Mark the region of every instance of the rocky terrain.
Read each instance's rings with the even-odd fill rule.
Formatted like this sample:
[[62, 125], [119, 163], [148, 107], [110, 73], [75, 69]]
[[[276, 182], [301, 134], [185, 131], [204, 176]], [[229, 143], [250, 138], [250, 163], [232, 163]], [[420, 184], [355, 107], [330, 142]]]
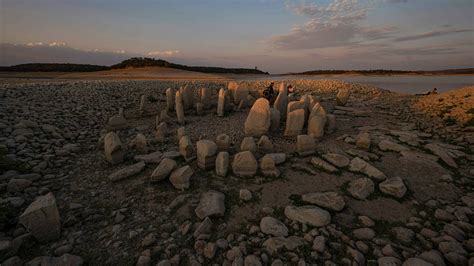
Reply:
[[[270, 102], [260, 96], [269, 81], [239, 83], [219, 81], [81, 81], [21, 82], [2, 80], [0, 86], [0, 265], [443, 265], [474, 265], [474, 192], [474, 130], [472, 120], [473, 87], [462, 89], [455, 98], [449, 93], [425, 97], [402, 95], [364, 85], [328, 80], [302, 80], [290, 81], [298, 92], [287, 95], [286, 87], [275, 84], [280, 94]], [[435, 102], [451, 105], [449, 119], [436, 114]]]

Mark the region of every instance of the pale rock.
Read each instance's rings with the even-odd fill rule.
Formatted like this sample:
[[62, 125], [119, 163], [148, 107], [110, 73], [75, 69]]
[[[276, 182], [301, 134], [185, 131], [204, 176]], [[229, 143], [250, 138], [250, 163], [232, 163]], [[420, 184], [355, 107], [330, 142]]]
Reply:
[[381, 180], [385, 180], [386, 178], [385, 174], [370, 164], [366, 162], [358, 157], [354, 157], [356, 158], [352, 159], [349, 168], [349, 170], [353, 172], [362, 173], [368, 176], [381, 181]]
[[179, 91], [176, 92], [175, 101], [175, 107], [177, 118], [179, 124], [184, 125], [185, 123], [184, 110], [183, 101], [183, 97]]
[[329, 153], [322, 155], [323, 159], [340, 168], [344, 168], [348, 166], [350, 163], [350, 159], [343, 155], [334, 153]]
[[258, 163], [253, 154], [249, 151], [245, 151], [243, 152], [239, 152], [239, 153], [235, 155], [232, 165], [233, 173], [239, 177], [252, 177], [256, 175], [258, 167]]
[[374, 185], [373, 181], [368, 178], [361, 178], [354, 180], [349, 183], [348, 191], [354, 198], [362, 200], [366, 198], [371, 194], [374, 192]]
[[300, 135], [304, 126], [305, 120], [305, 116], [304, 111], [303, 109], [299, 109], [288, 113], [288, 114], [286, 122], [284, 136], [287, 137], [294, 137]]
[[229, 163], [229, 153], [224, 151], [223, 152], [219, 152], [216, 158], [216, 174], [219, 176], [224, 177], [227, 175]]
[[311, 160], [311, 164], [317, 168], [324, 171], [331, 173], [335, 173], [338, 172], [338, 169], [329, 163], [319, 158], [315, 157], [314, 156]]
[[158, 182], [168, 177], [173, 170], [177, 167], [177, 163], [173, 160], [168, 158], [164, 158], [157, 167], [156, 167], [151, 176], [151, 182]]
[[165, 109], [168, 111], [170, 111], [174, 110], [175, 99], [174, 98], [174, 93], [172, 89], [170, 88], [168, 88], [165, 93], [166, 97], [167, 108]]
[[193, 171], [190, 166], [187, 165], [185, 166], [177, 169], [172, 172], [169, 179], [173, 186], [177, 189], [183, 190], [189, 188], [190, 184], [190, 179], [193, 175]]
[[356, 142], [355, 142], [357, 147], [367, 150], [371, 149], [370, 148], [371, 141], [370, 136], [368, 132], [362, 132], [364, 133], [360, 133], [356, 138]]
[[330, 213], [325, 210], [315, 206], [309, 205], [308, 205], [298, 207], [294, 206], [286, 206], [284, 213], [287, 218], [291, 220], [310, 225], [317, 227], [321, 227], [325, 226], [329, 224], [331, 219]]
[[263, 233], [274, 236], [279, 237], [279, 236], [284, 237], [288, 236], [288, 229], [284, 223], [272, 217], [268, 216], [261, 218], [260, 225], [260, 229]]
[[379, 184], [379, 188], [382, 193], [388, 194], [397, 198], [402, 198], [405, 194], [407, 190], [407, 189], [403, 181], [400, 177], [393, 177], [395, 178], [391, 178], [387, 179]]
[[325, 208], [335, 211], [340, 211], [344, 208], [345, 204], [344, 198], [336, 193], [337, 192], [316, 192], [314, 193], [310, 193], [302, 195], [302, 200], [305, 202], [319, 206]]
[[218, 99], [217, 114], [219, 117], [223, 117], [225, 114], [225, 103], [226, 97], [225, 97], [226, 92], [224, 88], [221, 88], [219, 91]]
[[284, 153], [268, 153], [270, 154], [266, 154], [272, 157], [276, 165], [278, 165], [284, 163], [286, 160], [286, 154]]
[[129, 147], [132, 149], [134, 149], [142, 153], [146, 153], [148, 149], [147, 145], [148, 145], [147, 139], [146, 138], [144, 134], [138, 133], [130, 142]]
[[278, 91], [278, 95], [274, 103], [274, 108], [278, 110], [280, 114], [280, 121], [284, 121], [286, 120], [288, 101], [288, 92], [284, 82], [281, 82], [279, 86]]
[[272, 141], [266, 135], [262, 135], [264, 136], [261, 136], [257, 144], [257, 149], [260, 153], [264, 153], [263, 154], [272, 152], [274, 148]]
[[336, 96], [336, 104], [341, 106], [345, 106], [349, 98], [350, 94], [350, 90], [346, 89], [343, 89], [339, 90]]
[[252, 198], [252, 194], [249, 190], [245, 189], [240, 189], [239, 192], [239, 198], [244, 201], [250, 201]]
[[194, 153], [194, 149], [191, 141], [189, 137], [187, 136], [182, 136], [179, 142], [179, 150], [181, 155], [186, 159], [188, 159], [192, 157]]
[[45, 194], [47, 195], [37, 197], [26, 209], [19, 217], [19, 223], [23, 225], [27, 231], [32, 234], [35, 239], [42, 243], [52, 241], [58, 239], [60, 236], [61, 227], [60, 218], [55, 198], [52, 193]]
[[118, 171], [113, 173], [108, 177], [110, 181], [114, 182], [122, 180], [137, 174], [143, 171], [146, 165], [145, 162], [142, 161], [135, 164], [126, 167], [121, 169]]
[[268, 100], [264, 98], [259, 98], [252, 107], [247, 118], [245, 122], [245, 135], [250, 136], [257, 136], [266, 135], [268, 132], [271, 124], [271, 120], [270, 107]]
[[408, 148], [404, 146], [394, 142], [387, 140], [383, 140], [378, 143], [378, 145], [379, 149], [383, 151], [389, 151], [400, 152], [409, 150]]
[[196, 215], [201, 219], [208, 217], [223, 216], [225, 212], [225, 195], [220, 192], [211, 190], [201, 195], [200, 201], [195, 211]]
[[230, 137], [226, 134], [219, 134], [216, 138], [216, 143], [218, 151], [228, 151], [228, 150], [230, 146]]
[[275, 161], [274, 161], [272, 156], [268, 155], [266, 155], [262, 158], [261, 165], [261, 170], [264, 176], [272, 177], [276, 178], [280, 176], [280, 172], [276, 166]]
[[256, 154], [257, 148], [255, 141], [253, 137], [245, 137], [242, 141], [240, 148], [240, 151], [249, 151]]
[[197, 149], [197, 159], [198, 167], [204, 170], [209, 170], [215, 168], [215, 163], [217, 152], [217, 146], [213, 141], [209, 140], [201, 140], [196, 143]]

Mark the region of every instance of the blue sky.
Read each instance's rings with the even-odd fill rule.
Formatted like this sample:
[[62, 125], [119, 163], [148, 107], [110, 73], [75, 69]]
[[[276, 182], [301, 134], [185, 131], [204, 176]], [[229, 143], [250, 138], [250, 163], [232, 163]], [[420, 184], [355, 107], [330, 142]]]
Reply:
[[1, 18], [0, 65], [34, 62], [63, 62], [105, 64], [109, 65], [131, 56], [148, 56], [191, 65], [207, 65], [233, 67], [255, 67], [274, 73], [320, 69], [366, 69], [381, 68], [404, 69], [436, 69], [466, 67], [474, 67], [474, 2], [470, 0], [247, 0], [164, 0], [1, 0]]

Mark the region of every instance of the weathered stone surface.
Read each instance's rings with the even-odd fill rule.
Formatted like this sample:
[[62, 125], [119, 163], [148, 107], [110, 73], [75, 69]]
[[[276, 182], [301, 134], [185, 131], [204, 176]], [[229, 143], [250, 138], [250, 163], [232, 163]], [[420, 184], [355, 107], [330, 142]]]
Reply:
[[340, 168], [344, 168], [348, 166], [350, 163], [350, 159], [345, 156], [340, 154], [332, 153], [327, 153], [321, 156], [327, 161], [336, 166]]
[[260, 229], [263, 233], [275, 236], [279, 236], [284, 237], [288, 236], [288, 229], [285, 224], [278, 220], [272, 217], [268, 216], [267, 217], [263, 217], [260, 222]]
[[274, 108], [278, 110], [280, 114], [280, 121], [284, 121], [286, 120], [288, 101], [288, 92], [284, 82], [283, 82], [279, 84], [278, 92], [279, 92], [277, 97], [274, 103]]
[[439, 144], [435, 143], [430, 143], [424, 146], [424, 148], [429, 150], [434, 154], [441, 158], [441, 160], [447, 164], [448, 165], [454, 168], [458, 168], [458, 166], [454, 159], [449, 155], [448, 150], [440, 146]]
[[113, 173], [108, 177], [110, 181], [114, 182], [122, 180], [137, 174], [143, 171], [145, 167], [145, 162], [142, 161], [135, 164], [128, 166], [117, 171]]
[[363, 149], [367, 150], [371, 149], [370, 148], [371, 141], [370, 136], [368, 132], [362, 132], [364, 133], [360, 133], [356, 138], [356, 146]]
[[59, 213], [57, 207], [55, 198], [52, 193], [45, 194], [47, 195], [37, 197], [34, 202], [30, 204], [19, 218], [19, 223], [23, 225], [29, 233], [30, 233], [41, 243], [55, 240], [60, 237], [61, 226]]
[[232, 167], [234, 174], [240, 177], [251, 177], [255, 176], [258, 168], [258, 163], [253, 154], [249, 151], [245, 151], [243, 152], [239, 152], [239, 153], [235, 155], [232, 165]]
[[326, 117], [327, 118], [326, 120], [325, 131], [330, 134], [335, 132], [337, 128], [336, 116], [333, 114], [327, 114]]
[[167, 126], [166, 122], [162, 122], [156, 127], [155, 134], [155, 139], [159, 142], [164, 142], [166, 140]]
[[184, 107], [183, 101], [183, 97], [179, 91], [176, 92], [175, 101], [175, 106], [177, 118], [179, 124], [183, 125], [185, 124]]
[[142, 153], [146, 153], [148, 149], [147, 144], [148, 146], [148, 143], [145, 135], [138, 133], [130, 142], [129, 147], [132, 149], [134, 149]]
[[266, 135], [270, 129], [271, 121], [270, 106], [268, 101], [264, 98], [259, 98], [252, 107], [247, 118], [245, 122], [245, 134], [248, 136], [257, 136]]
[[115, 115], [111, 117], [110, 117], [108, 121], [108, 125], [112, 128], [117, 129], [125, 127], [127, 125], [127, 121], [123, 116], [119, 115]]
[[314, 192], [316, 193], [311, 193], [302, 195], [302, 200], [308, 203], [314, 204], [324, 208], [329, 209], [336, 211], [340, 211], [344, 208], [345, 204], [344, 198], [336, 193], [337, 192]]
[[183, 87], [181, 92], [182, 96], [182, 101], [184, 109], [187, 110], [192, 109], [194, 104], [194, 98], [193, 89], [189, 86], [187, 85]]
[[179, 142], [179, 146], [180, 154], [186, 159], [187, 159], [191, 158], [194, 154], [194, 149], [191, 141], [189, 137], [187, 136], [182, 136]]
[[145, 95], [141, 95], [140, 99], [139, 112], [140, 116], [143, 116], [145, 112], [146, 104], [146, 100]]
[[284, 135], [286, 137], [292, 137], [300, 135], [302, 131], [304, 125], [305, 119], [305, 114], [303, 109], [298, 109], [289, 113], [288, 113]]
[[162, 153], [159, 151], [144, 155], [138, 155], [134, 156], [134, 160], [137, 161], [142, 161], [146, 163], [152, 163], [156, 164], [160, 163], [163, 158], [163, 153]]
[[252, 195], [251, 191], [250, 191], [246, 189], [240, 189], [239, 192], [239, 198], [244, 201], [248, 201], [252, 199]]
[[170, 88], [168, 88], [165, 93], [166, 95], [167, 111], [171, 111], [174, 110], [175, 99], [174, 98], [174, 93], [172, 89]]
[[349, 183], [348, 191], [354, 198], [362, 200], [366, 198], [371, 194], [374, 192], [374, 185], [373, 181], [368, 178], [361, 178], [354, 180]]
[[241, 101], [247, 99], [247, 97], [249, 93], [249, 88], [247, 84], [245, 83], [240, 83], [234, 91], [234, 103], [236, 104], [240, 104]]
[[261, 170], [264, 176], [272, 177], [276, 177], [275, 178], [280, 176], [280, 172], [276, 166], [275, 162], [273, 159], [273, 157], [267, 154], [262, 158], [261, 165]]
[[357, 228], [359, 229], [355, 229], [353, 232], [354, 237], [359, 240], [370, 240], [375, 237], [375, 232], [373, 229], [369, 228]]
[[179, 127], [177, 130], [177, 135], [178, 143], [179, 141], [182, 137], [187, 135], [186, 132], [186, 128], [184, 127]]
[[374, 178], [378, 180], [385, 180], [386, 178], [385, 174], [380, 171], [373, 166], [361, 159], [357, 157], [355, 157], [351, 162], [349, 168], [350, 171], [366, 174], [368, 176]]
[[417, 258], [409, 258], [403, 262], [402, 266], [433, 266], [432, 264], [421, 259]]
[[151, 182], [158, 182], [167, 178], [170, 174], [177, 166], [176, 162], [173, 160], [168, 158], [164, 158], [156, 168], [153, 172], [151, 176]]
[[218, 99], [217, 114], [219, 117], [223, 117], [225, 114], [225, 103], [226, 97], [225, 97], [226, 92], [224, 88], [221, 88], [219, 91]]
[[326, 117], [326, 112], [322, 106], [318, 103], [315, 103], [311, 110], [308, 121], [308, 135], [310, 135], [314, 137], [315, 138], [320, 138], [324, 135], [324, 131], [326, 123], [327, 118]]
[[203, 106], [203, 109], [206, 110], [210, 109], [212, 105], [212, 89], [205, 87], [206, 88], [201, 88], [200, 93], [200, 101]]
[[201, 140], [196, 143], [197, 149], [197, 159], [198, 167], [204, 170], [207, 170], [214, 169], [217, 151], [217, 146], [213, 141], [209, 140]]
[[219, 176], [225, 177], [227, 175], [229, 163], [229, 153], [225, 151], [221, 152], [219, 152], [216, 159], [216, 174]]
[[298, 135], [297, 138], [297, 151], [300, 156], [307, 156], [315, 153], [316, 151], [316, 143], [313, 137], [309, 135]]
[[324, 171], [331, 173], [339, 172], [338, 171], [338, 169], [329, 163], [319, 158], [315, 157], [314, 156], [311, 160], [311, 164], [317, 168]]
[[225, 195], [220, 192], [211, 190], [201, 195], [200, 201], [195, 211], [196, 215], [201, 219], [208, 217], [223, 216], [225, 212]]
[[17, 192], [21, 192], [25, 190], [27, 188], [31, 186], [33, 182], [31, 180], [19, 178], [12, 178], [8, 183], [7, 188], [8, 192], [14, 193]]
[[272, 152], [274, 147], [272, 141], [268, 138], [269, 137], [264, 135], [262, 136], [261, 136], [257, 144], [257, 149], [260, 153], [264, 153], [263, 154]]
[[383, 140], [378, 143], [378, 145], [379, 149], [383, 151], [389, 151], [400, 152], [409, 150], [410, 149], [406, 147], [397, 143], [387, 140]]
[[286, 154], [284, 153], [268, 153], [270, 154], [266, 154], [272, 157], [276, 165], [278, 165], [284, 163], [286, 160]]
[[270, 108], [271, 121], [270, 130], [272, 132], [276, 132], [279, 130], [280, 126], [280, 112], [275, 108]]
[[249, 151], [253, 153], [254, 153], [257, 151], [257, 147], [255, 141], [253, 137], [245, 137], [242, 141], [240, 148], [240, 151]]
[[349, 98], [350, 94], [350, 90], [346, 89], [340, 89], [336, 96], [336, 104], [341, 106], [345, 106]]
[[330, 213], [325, 210], [315, 206], [309, 205], [308, 205], [298, 207], [294, 206], [286, 206], [284, 213], [287, 218], [291, 220], [297, 221], [304, 224], [308, 224], [317, 227], [322, 227], [327, 225], [330, 223], [331, 219]]
[[221, 134], [216, 137], [216, 143], [218, 151], [228, 151], [228, 150], [230, 146], [230, 137], [226, 134]]
[[172, 172], [169, 179], [173, 186], [177, 189], [183, 190], [189, 188], [190, 184], [190, 178], [191, 178], [193, 174], [193, 169], [189, 166], [187, 165], [185, 166], [177, 169]]
[[379, 189], [384, 193], [398, 198], [402, 198], [405, 194], [407, 190], [407, 189], [403, 181], [400, 177], [393, 177], [395, 178], [390, 178], [379, 184]]
[[122, 146], [120, 139], [117, 134], [113, 132], [108, 132], [110, 133], [107, 133], [104, 139], [104, 151], [105, 157], [108, 162], [112, 164], [117, 164], [123, 162], [125, 152]]
[[401, 266], [402, 264], [401, 260], [395, 257], [387, 256], [383, 257], [378, 258], [377, 262], [379, 266]]

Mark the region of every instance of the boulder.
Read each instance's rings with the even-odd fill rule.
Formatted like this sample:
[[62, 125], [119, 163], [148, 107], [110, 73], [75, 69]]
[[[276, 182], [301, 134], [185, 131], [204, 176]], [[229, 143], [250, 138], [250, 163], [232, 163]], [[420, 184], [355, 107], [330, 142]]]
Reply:
[[364, 174], [375, 179], [380, 180], [385, 180], [386, 178], [385, 174], [370, 164], [358, 157], [355, 157], [355, 158], [351, 160], [351, 162], [349, 166], [349, 170], [353, 172], [363, 173]]
[[197, 149], [197, 159], [198, 167], [204, 170], [208, 170], [216, 168], [215, 167], [215, 163], [217, 152], [217, 146], [213, 141], [209, 140], [201, 140], [196, 143]]
[[298, 135], [297, 138], [297, 144], [296, 142], [297, 147], [297, 151], [300, 156], [307, 156], [315, 153], [316, 151], [316, 143], [313, 137], [309, 135]]
[[307, 134], [312, 136], [314, 138], [321, 138], [324, 134], [324, 130], [326, 121], [325, 117], [317, 115], [313, 116], [310, 116], [308, 123], [308, 127]]
[[60, 218], [55, 198], [52, 193], [45, 194], [47, 195], [37, 197], [26, 209], [19, 217], [19, 223], [23, 225], [29, 233], [31, 233], [36, 240], [42, 243], [52, 241], [58, 239], [60, 236], [61, 227]]
[[316, 192], [314, 193], [304, 194], [301, 199], [305, 202], [319, 206], [328, 209], [335, 211], [340, 211], [344, 208], [345, 204], [344, 198], [336, 193], [337, 192]]
[[218, 151], [228, 151], [228, 150], [230, 146], [230, 137], [226, 134], [219, 134], [216, 139], [216, 143]]
[[266, 234], [279, 237], [279, 236], [284, 237], [288, 236], [288, 229], [284, 223], [272, 217], [268, 216], [267, 217], [263, 217], [260, 222], [260, 230], [265, 234]]
[[232, 165], [232, 167], [234, 174], [240, 177], [252, 177], [256, 175], [258, 167], [258, 164], [253, 154], [249, 151], [245, 151], [243, 152], [239, 152], [239, 153], [235, 155]]
[[348, 100], [350, 95], [350, 91], [347, 89], [340, 89], [337, 94], [336, 97], [336, 104], [341, 106], [345, 106]]
[[242, 142], [240, 147], [240, 151], [249, 151], [253, 153], [254, 153], [257, 151], [257, 147], [255, 141], [253, 137], [245, 137]]
[[240, 83], [234, 91], [234, 103], [236, 104], [240, 104], [242, 100], [246, 100], [248, 95], [249, 95], [249, 86], [245, 83]]
[[357, 147], [367, 150], [371, 149], [370, 148], [371, 141], [370, 136], [368, 132], [362, 132], [364, 133], [360, 133], [356, 138], [356, 142], [355, 142]]
[[244, 201], [250, 201], [252, 199], [252, 195], [251, 191], [250, 191], [246, 189], [240, 189], [239, 192], [239, 198]]
[[331, 220], [331, 214], [325, 210], [315, 206], [309, 205], [308, 205], [298, 207], [294, 206], [286, 206], [284, 213], [287, 218], [291, 220], [317, 227], [323, 227], [329, 224]]
[[169, 179], [173, 186], [177, 189], [183, 190], [189, 188], [190, 184], [190, 178], [191, 178], [193, 174], [193, 169], [189, 166], [187, 165], [185, 166], [177, 169], [172, 172]]
[[201, 195], [200, 201], [195, 211], [196, 215], [201, 219], [208, 217], [212, 217], [223, 216], [225, 212], [225, 195], [220, 192], [211, 190]]
[[397, 198], [402, 198], [405, 194], [407, 190], [407, 189], [403, 181], [400, 177], [393, 177], [395, 178], [390, 178], [380, 183], [379, 186], [380, 191], [386, 194], [393, 196]]
[[182, 136], [179, 142], [179, 149], [180, 153], [186, 160], [192, 157], [194, 153], [194, 149], [191, 141], [189, 137], [187, 136]]
[[266, 135], [268, 132], [271, 124], [271, 120], [270, 107], [268, 100], [264, 98], [259, 98], [252, 107], [247, 118], [245, 122], [245, 134], [248, 136], [257, 136]]
[[288, 113], [284, 135], [286, 137], [294, 137], [300, 135], [304, 126], [305, 120], [305, 114], [303, 109], [298, 109], [289, 113]]
[[147, 145], [148, 143], [145, 135], [138, 133], [130, 142], [129, 146], [131, 149], [135, 149], [137, 151], [141, 153], [146, 153], [148, 149]]
[[142, 161], [146, 163], [148, 163], [159, 164], [163, 158], [163, 153], [162, 153], [159, 151], [144, 155], [138, 155], [134, 156], [134, 160], [137, 161]]
[[168, 177], [173, 170], [177, 167], [177, 163], [173, 160], [168, 158], [164, 158], [156, 168], [153, 172], [151, 176], [151, 182], [158, 182]]
[[177, 135], [178, 143], [179, 141], [182, 137], [187, 135], [186, 132], [186, 131], [185, 127], [179, 127], [177, 130]]
[[268, 153], [270, 154], [266, 154], [272, 157], [276, 165], [278, 165], [284, 163], [286, 160], [286, 154], [284, 153]]
[[117, 171], [113, 173], [108, 177], [110, 181], [114, 182], [122, 180], [137, 174], [143, 171], [146, 165], [145, 162], [142, 161], [135, 164], [128, 166]]
[[229, 153], [225, 151], [221, 152], [219, 152], [216, 159], [216, 174], [219, 176], [225, 177], [227, 175], [229, 162]]
[[275, 178], [280, 176], [280, 172], [276, 166], [275, 161], [274, 161], [272, 156], [267, 154], [262, 158], [261, 165], [261, 170], [264, 176], [272, 177], [276, 177]]
[[206, 88], [201, 88], [200, 93], [200, 101], [203, 106], [203, 109], [206, 110], [210, 109], [212, 106], [212, 89], [205, 87]]
[[362, 200], [367, 198], [368, 196], [374, 192], [374, 184], [372, 180], [368, 178], [361, 178], [354, 180], [349, 183], [348, 191], [354, 198]]
[[113, 132], [110, 132], [105, 135], [104, 142], [104, 151], [105, 157], [108, 162], [112, 164], [117, 164], [123, 162], [124, 158], [125, 152], [122, 146], [120, 139], [117, 134]]
[[189, 86], [187, 85], [182, 88], [182, 101], [184, 109], [187, 110], [192, 109], [194, 104], [194, 98], [193, 89]]
[[115, 115], [111, 117], [110, 117], [108, 121], [108, 126], [109, 126], [114, 129], [119, 129], [125, 127], [127, 124], [127, 120], [121, 115]]

